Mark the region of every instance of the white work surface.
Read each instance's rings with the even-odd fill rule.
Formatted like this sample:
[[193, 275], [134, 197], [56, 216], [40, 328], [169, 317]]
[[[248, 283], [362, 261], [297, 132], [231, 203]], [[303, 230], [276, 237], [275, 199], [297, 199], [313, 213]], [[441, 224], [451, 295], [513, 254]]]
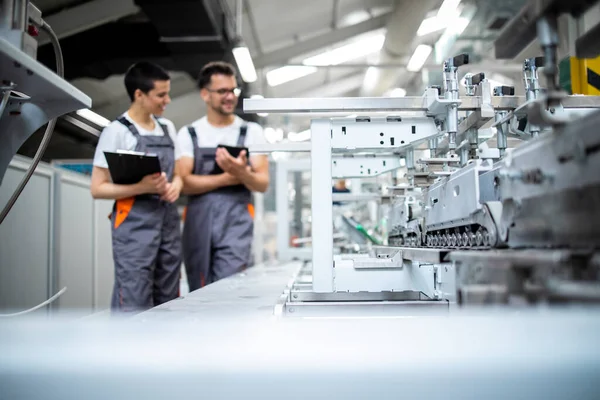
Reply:
[[597, 342], [600, 320], [598, 310], [575, 309], [502, 312], [498, 309], [465, 314], [453, 312], [448, 316], [388, 318], [277, 318], [272, 315], [273, 306], [295, 271], [294, 265], [272, 267], [259, 266], [127, 320], [76, 320], [0, 319], [0, 399], [155, 399], [188, 398], [221, 399], [445, 399], [588, 399], [597, 398], [600, 379], [600, 347]]

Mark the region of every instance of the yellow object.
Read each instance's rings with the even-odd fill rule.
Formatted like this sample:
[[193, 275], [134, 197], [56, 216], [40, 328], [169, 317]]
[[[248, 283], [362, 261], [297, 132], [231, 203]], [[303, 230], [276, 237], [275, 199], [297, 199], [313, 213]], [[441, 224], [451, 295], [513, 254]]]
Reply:
[[600, 95], [600, 57], [593, 59], [581, 59], [574, 57], [570, 58], [572, 94], [595, 95]]

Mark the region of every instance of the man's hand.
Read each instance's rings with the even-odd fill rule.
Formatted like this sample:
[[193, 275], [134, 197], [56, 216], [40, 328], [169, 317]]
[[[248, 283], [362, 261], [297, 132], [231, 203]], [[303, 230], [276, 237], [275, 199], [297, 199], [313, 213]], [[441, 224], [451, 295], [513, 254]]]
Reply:
[[242, 183], [237, 177], [227, 172], [224, 172], [223, 174], [225, 187], [226, 186], [229, 186], [238, 185]]
[[165, 192], [161, 197], [161, 199], [170, 203], [174, 203], [179, 197], [182, 189], [182, 185], [180, 180], [176, 180], [176, 181], [169, 183], [167, 183]]
[[236, 177], [239, 177], [246, 173], [250, 170], [250, 166], [248, 166], [248, 162], [246, 152], [245, 150], [242, 150], [237, 158], [232, 157], [228, 151], [224, 148], [217, 148], [215, 158], [217, 163], [221, 168], [225, 172]]

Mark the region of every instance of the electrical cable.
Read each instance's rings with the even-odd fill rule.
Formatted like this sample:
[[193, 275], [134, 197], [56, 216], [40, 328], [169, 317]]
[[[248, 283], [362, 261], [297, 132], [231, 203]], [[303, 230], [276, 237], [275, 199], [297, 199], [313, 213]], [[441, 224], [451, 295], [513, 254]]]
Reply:
[[[48, 122], [44, 135], [30, 166], [24, 177], [0, 214], [0, 224], [2, 223], [20, 195], [34, 172], [49, 143], [58, 118], [54, 118]], [[62, 52], [58, 38], [52, 28], [44, 21], [39, 27], [47, 33], [50, 38], [55, 53], [57, 68], [57, 73], [62, 79], [64, 76], [64, 64]], [[0, 317], [13, 317], [23, 315], [39, 309], [51, 303], [65, 292], [68, 289], [65, 287], [50, 298], [42, 303], [30, 309], [10, 314], [0, 314]], [[6, 97], [10, 96], [11, 90], [8, 88]], [[2, 100], [2, 107], [6, 106], [4, 97]]]
[[35, 306], [29, 309], [22, 311], [14, 313], [8, 314], [0, 314], [0, 318], [5, 318], [18, 316], [26, 314], [37, 310], [51, 303], [59, 297], [64, 293], [66, 292], [67, 288], [68, 287], [63, 287], [60, 291], [50, 298], [42, 303]]
[[[51, 139], [58, 118], [54, 118], [48, 122], [44, 135], [36, 153], [28, 170], [11, 197], [0, 214], [0, 224], [2, 223], [16, 202], [32, 175], [40, 161]], [[64, 76], [64, 63], [61, 49], [58, 38], [52, 28], [44, 20], [42, 24], [39, 28], [45, 31], [50, 38], [55, 53], [57, 68], [57, 73], [62, 79]]]
[[9, 101], [11, 92], [15, 87], [14, 85], [10, 85], [8, 86], [0, 87], [0, 90], [3, 90], [4, 92], [2, 99], [0, 103], [0, 116], [2, 115]]

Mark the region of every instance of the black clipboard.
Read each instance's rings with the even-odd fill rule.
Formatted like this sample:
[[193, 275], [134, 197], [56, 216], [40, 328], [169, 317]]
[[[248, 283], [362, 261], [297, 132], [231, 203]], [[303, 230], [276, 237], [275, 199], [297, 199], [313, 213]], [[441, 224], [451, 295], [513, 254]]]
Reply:
[[158, 156], [153, 154], [147, 154], [136, 152], [111, 152], [105, 151], [104, 154], [106, 159], [113, 183], [120, 184], [134, 184], [139, 182], [147, 175], [153, 174], [162, 172]]
[[[226, 149], [232, 157], [237, 158], [241, 152], [241, 151], [245, 150], [246, 152], [246, 156], [249, 160], [249, 149], [246, 147], [242, 147], [223, 145], [222, 146], [221, 144], [216, 147]], [[220, 174], [224, 173], [224, 172], [219, 165], [215, 162], [214, 167], [210, 174]]]

